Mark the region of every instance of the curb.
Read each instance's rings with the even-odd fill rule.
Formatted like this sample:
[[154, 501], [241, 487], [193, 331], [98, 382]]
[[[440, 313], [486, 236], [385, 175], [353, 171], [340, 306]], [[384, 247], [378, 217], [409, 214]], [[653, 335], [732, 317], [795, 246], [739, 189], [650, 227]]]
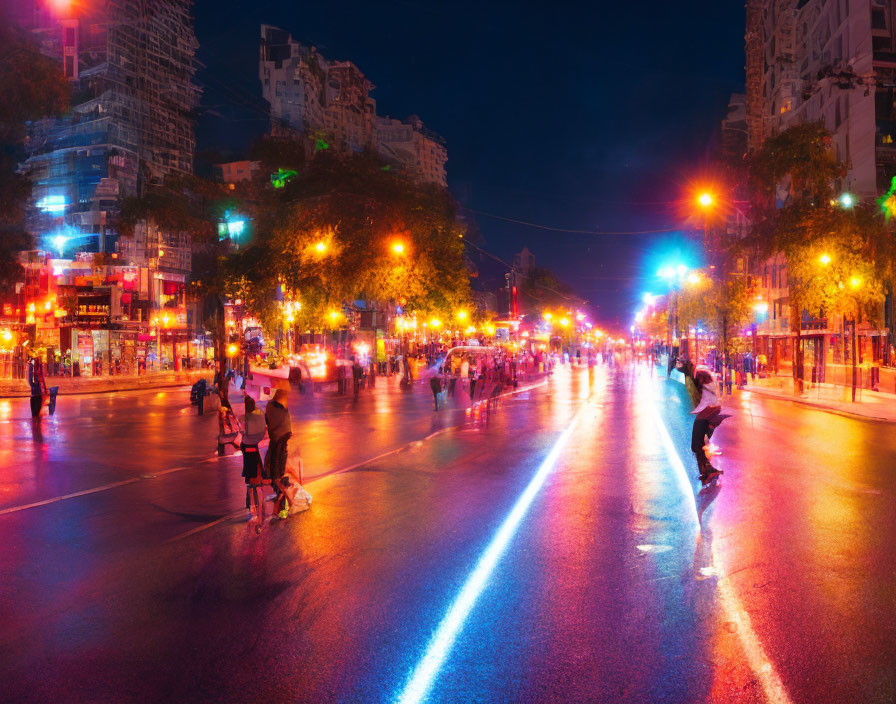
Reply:
[[[126, 384], [120, 384], [113, 382], [108, 386], [101, 384], [90, 385], [96, 388], [60, 388], [58, 395], [63, 396], [85, 395], [118, 392], [149, 390], [190, 386], [201, 376], [194, 379], [174, 379], [166, 381]], [[26, 388], [21, 390], [9, 389], [0, 389], [0, 398], [30, 398], [30, 391]], [[55, 385], [48, 382], [48, 386]], [[51, 382], [56, 380], [51, 378]]]
[[817, 404], [797, 397], [793, 397], [781, 396], [763, 391], [764, 390], [746, 389], [741, 392], [753, 393], [776, 400], [793, 403], [820, 411], [855, 419], [879, 423], [896, 423], [896, 419], [883, 418], [876, 416], [864, 415], [844, 410], [834, 407]]
[[[755, 393], [761, 396], [784, 402], [788, 402], [797, 404], [820, 411], [855, 419], [878, 423], [885, 423], [892, 424], [896, 423], [896, 419], [891, 419], [874, 416], [865, 415], [843, 410], [835, 407], [821, 405], [796, 397], [789, 397], [770, 393], [764, 390], [750, 389], [741, 389], [739, 393]], [[673, 371], [672, 375], [669, 378], [679, 383], [684, 383], [683, 375], [678, 372]], [[681, 378], [676, 378], [676, 372]]]

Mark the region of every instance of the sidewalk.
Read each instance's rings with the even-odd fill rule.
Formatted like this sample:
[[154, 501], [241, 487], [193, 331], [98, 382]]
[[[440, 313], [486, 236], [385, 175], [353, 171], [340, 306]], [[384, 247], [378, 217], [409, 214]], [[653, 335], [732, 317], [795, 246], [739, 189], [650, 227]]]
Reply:
[[[851, 400], [851, 387], [837, 386], [830, 384], [805, 384], [804, 394], [797, 396], [794, 392], [793, 378], [779, 377], [763, 379], [756, 378], [742, 389], [734, 389], [735, 394], [751, 393], [813, 407], [824, 411], [871, 420], [896, 423], [896, 394], [878, 392], [857, 388], [855, 404]], [[683, 384], [684, 376], [676, 370], [671, 373], [671, 378]]]
[[766, 379], [756, 379], [744, 387], [741, 392], [754, 393], [814, 407], [827, 411], [869, 419], [896, 423], [896, 394], [859, 388], [856, 389], [856, 402], [852, 402], [852, 391], [850, 386], [804, 383], [804, 393], [798, 396], [794, 392], [794, 382], [792, 378], [775, 377]]
[[[213, 370], [196, 370], [179, 372], [155, 372], [140, 376], [122, 375], [95, 377], [46, 377], [47, 387], [59, 386], [59, 395], [64, 395], [161, 388], [191, 385], [200, 378], [204, 377], [211, 381]], [[0, 379], [0, 398], [21, 397], [31, 396], [26, 379]]]

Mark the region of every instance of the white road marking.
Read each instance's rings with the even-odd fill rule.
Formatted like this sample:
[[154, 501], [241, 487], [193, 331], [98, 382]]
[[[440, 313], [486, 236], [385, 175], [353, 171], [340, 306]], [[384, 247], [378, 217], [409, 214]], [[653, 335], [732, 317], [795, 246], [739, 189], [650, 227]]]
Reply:
[[[731, 583], [730, 575], [726, 575], [722, 567], [715, 542], [713, 542], [712, 557], [720, 601], [727, 619], [737, 625], [736, 631], [751, 669], [760, 682], [767, 700], [773, 704], [792, 704], [781, 680], [754, 630], [748, 613], [741, 603]], [[690, 499], [689, 503], [692, 508], [692, 515], [699, 528], [696, 499], [684, 465], [675, 447], [659, 412], [659, 407], [655, 398], [652, 406], [655, 422], [670, 463], [676, 471], [678, 482], [683, 491]], [[711, 573], [702, 575], [708, 577]]]
[[552, 472], [561, 453], [568, 441], [585, 407], [582, 406], [555, 443], [550, 452], [544, 460], [484, 551], [439, 625], [424, 654], [409, 678], [397, 700], [401, 704], [417, 704], [425, 699], [450, 651], [468, 616], [488, 583], [491, 576], [530, 507], [548, 476]]

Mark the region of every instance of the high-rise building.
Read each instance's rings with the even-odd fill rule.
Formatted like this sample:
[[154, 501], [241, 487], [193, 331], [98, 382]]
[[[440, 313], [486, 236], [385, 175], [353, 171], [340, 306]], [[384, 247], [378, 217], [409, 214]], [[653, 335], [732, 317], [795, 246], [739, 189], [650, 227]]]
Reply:
[[766, 0], [761, 10], [762, 17], [763, 71], [761, 90], [764, 135], [774, 133], [799, 122], [822, 121], [833, 135], [833, 148], [838, 159], [848, 165], [849, 172], [840, 187], [862, 198], [871, 198], [888, 189], [896, 170], [896, 108], [893, 85], [896, 74], [896, 1], [885, 0]]
[[[762, 139], [797, 124], [821, 121], [832, 134], [831, 147], [837, 159], [847, 165], [848, 173], [835, 187], [860, 199], [870, 200], [887, 191], [896, 172], [896, 101], [893, 87], [896, 82], [896, 0], [747, 0], [747, 120], [751, 150], [759, 147]], [[768, 306], [767, 318], [757, 326], [762, 348], [772, 358], [790, 361], [793, 357], [787, 262], [780, 253], [758, 267], [764, 298]], [[809, 320], [803, 314], [800, 326], [820, 380], [825, 380], [829, 364], [842, 364], [847, 357], [836, 320]], [[889, 354], [886, 331], [860, 326], [860, 354], [876, 361]], [[779, 204], [787, 202], [786, 183], [777, 194]]]
[[33, 180], [35, 201], [43, 216], [32, 223], [36, 235], [62, 223], [76, 248], [107, 251], [114, 247], [115, 233], [111, 231], [108, 216], [116, 207], [120, 197], [139, 194], [147, 183], [175, 174], [192, 173], [195, 142], [192, 113], [198, 102], [198, 89], [193, 82], [197, 44], [190, 14], [191, 0], [94, 0], [88, 3], [63, 3], [46, 0], [24, 0], [18, 19], [37, 36], [45, 53], [60, 60], [60, 67], [72, 84], [71, 112], [66, 116], [38, 121], [29, 128], [28, 159], [24, 167]]
[[764, 48], [763, 7], [766, 0], [747, 0], [746, 10], [745, 57], [746, 90], [745, 103], [748, 149], [751, 153], [760, 147], [764, 135], [764, 108], [762, 90], [762, 83], [764, 68]]
[[191, 15], [191, 0], [17, 0], [14, 21], [34, 35], [46, 55], [55, 58], [71, 86], [71, 110], [64, 116], [37, 121], [28, 126], [27, 159], [20, 169], [31, 177], [34, 211], [28, 223], [39, 248], [22, 256], [29, 276], [20, 289], [21, 305], [9, 304], [21, 327], [33, 326], [34, 343], [30, 348], [54, 368], [87, 375], [180, 368], [184, 360], [204, 358], [203, 345], [195, 343], [202, 321], [192, 320], [184, 286], [191, 267], [191, 242], [187, 233], [162, 231], [154, 222], [139, 222], [130, 236], [121, 238], [114, 225], [123, 197], [141, 195], [146, 185], [172, 175], [192, 173], [195, 144], [193, 118], [199, 91], [194, 82], [196, 41]]
[[271, 106], [272, 131], [276, 134], [296, 132], [306, 135], [316, 147], [326, 146], [342, 153], [360, 152], [366, 149], [374, 149], [388, 162], [393, 164], [416, 181], [446, 184], [445, 164], [447, 157], [444, 141], [437, 135], [424, 127], [419, 118], [413, 116], [404, 121], [376, 116], [376, 103], [370, 94], [374, 87], [353, 62], [328, 60], [313, 48], [294, 40], [285, 30], [262, 24], [259, 73], [264, 97]]

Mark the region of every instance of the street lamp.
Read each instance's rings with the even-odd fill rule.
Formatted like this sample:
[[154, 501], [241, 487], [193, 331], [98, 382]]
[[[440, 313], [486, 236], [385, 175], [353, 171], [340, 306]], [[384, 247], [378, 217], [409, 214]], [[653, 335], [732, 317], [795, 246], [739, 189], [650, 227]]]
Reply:
[[463, 321], [467, 319], [468, 318], [468, 314], [465, 310], [461, 310], [456, 313], [458, 320]]
[[543, 319], [548, 322], [552, 321], [553, 315], [549, 312], [545, 312], [543, 315]]
[[698, 204], [704, 209], [710, 208], [714, 203], [714, 197], [709, 191], [705, 191], [700, 193], [697, 199]]
[[324, 254], [327, 249], [326, 243], [323, 241], [318, 241], [314, 247], [315, 251], [319, 254]]
[[852, 276], [850, 280], [850, 286], [854, 289], [859, 289], [862, 285], [862, 279], [856, 276]]
[[819, 261], [821, 265], [826, 266], [830, 264], [832, 260], [830, 256], [827, 253], [823, 254], [819, 257]]
[[400, 255], [404, 254], [405, 250], [405, 246], [402, 242], [398, 241], [398, 242], [393, 243], [391, 249], [396, 255]]
[[846, 209], [849, 209], [853, 207], [855, 203], [855, 199], [853, 195], [849, 193], [843, 193], [838, 199], [840, 206]]

